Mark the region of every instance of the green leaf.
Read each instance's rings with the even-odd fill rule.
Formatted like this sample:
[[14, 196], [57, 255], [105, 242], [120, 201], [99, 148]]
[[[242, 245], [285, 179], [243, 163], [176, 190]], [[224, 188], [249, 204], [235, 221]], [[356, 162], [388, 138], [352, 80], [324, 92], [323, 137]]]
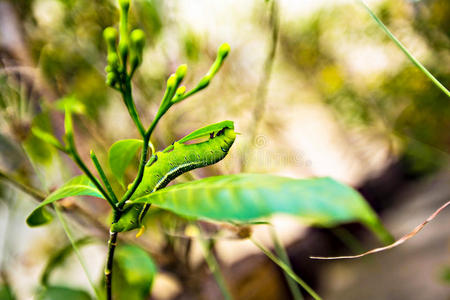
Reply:
[[57, 138], [51, 134], [40, 129], [36, 127], [32, 128], [32, 133], [38, 138], [42, 140], [63, 151], [65, 151], [64, 148]]
[[92, 300], [91, 296], [85, 291], [77, 289], [61, 286], [53, 286], [44, 289], [40, 292], [37, 298], [39, 300], [62, 300], [60, 299], [69, 300]]
[[196, 130], [181, 139], [182, 140], [176, 141], [179, 143], [183, 143], [199, 138], [203, 137], [208, 136], [212, 133], [217, 132], [223, 129], [223, 128], [227, 128], [234, 129], [234, 122], [232, 121], [227, 120], [221, 122], [209, 125], [206, 126]]
[[103, 197], [96, 187], [95, 187], [85, 175], [79, 175], [81, 176], [74, 177], [61, 187], [52, 193], [42, 202], [38, 205], [28, 217], [26, 221], [28, 225], [32, 227], [42, 225], [51, 221], [53, 216], [45, 209], [45, 206], [63, 198], [74, 196], [92, 196], [96, 197], [103, 198]]
[[50, 121], [50, 117], [47, 111], [39, 114], [33, 119], [32, 123], [32, 127], [33, 134], [30, 134], [24, 142], [23, 145], [26, 152], [32, 162], [50, 168], [56, 154], [56, 150], [49, 141], [53, 140], [54, 145], [62, 144], [55, 138], [49, 138], [44, 144], [42, 141], [43, 135], [38, 136], [34, 133], [38, 132], [47, 133], [49, 136], [52, 129]]
[[124, 180], [124, 176], [126, 169], [132, 160], [138, 150], [142, 145], [142, 140], [132, 139], [128, 139], [126, 140], [121, 140], [113, 144], [110, 148], [108, 152], [108, 161], [112, 172], [122, 186], [125, 186]]
[[138, 246], [132, 245], [125, 245], [117, 248], [115, 260], [116, 266], [116, 272], [117, 276], [113, 276], [113, 293], [116, 295], [117, 299], [139, 300], [149, 298], [150, 293], [154, 278], [157, 272], [157, 267], [148, 253]]
[[383, 241], [389, 242], [392, 238], [382, 225], [376, 215], [360, 194], [351, 188], [330, 178], [296, 179], [264, 174], [239, 174], [211, 177], [191, 182], [171, 186], [151, 194], [135, 199], [130, 203], [151, 203], [160, 207], [188, 217], [201, 218], [223, 221], [248, 221], [262, 218], [277, 213], [284, 213], [299, 216], [303, 220], [315, 225], [329, 227], [340, 223], [358, 221], [364, 224], [374, 231]]
[[12, 300], [16, 299], [16, 298], [13, 293], [9, 285], [5, 284], [0, 284], [0, 299], [5, 300]]

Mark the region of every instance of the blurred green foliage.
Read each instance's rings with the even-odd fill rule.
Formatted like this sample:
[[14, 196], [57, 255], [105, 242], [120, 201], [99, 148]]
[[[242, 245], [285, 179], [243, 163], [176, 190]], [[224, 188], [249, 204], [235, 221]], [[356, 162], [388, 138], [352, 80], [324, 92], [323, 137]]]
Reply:
[[123, 299], [136, 300], [145, 299], [149, 297], [150, 292], [157, 270], [156, 266], [151, 257], [144, 250], [137, 246], [129, 245], [118, 246], [115, 261], [115, 272], [116, 276], [113, 277], [113, 291], [117, 296], [118, 299]]
[[13, 293], [9, 286], [5, 284], [1, 284], [0, 287], [0, 299], [5, 300], [14, 300], [15, 298]]
[[46, 288], [45, 288], [38, 294], [37, 299], [40, 300], [62, 300], [60, 299], [69, 300], [92, 300], [91, 296], [86, 292], [82, 290], [61, 286], [51, 286]]

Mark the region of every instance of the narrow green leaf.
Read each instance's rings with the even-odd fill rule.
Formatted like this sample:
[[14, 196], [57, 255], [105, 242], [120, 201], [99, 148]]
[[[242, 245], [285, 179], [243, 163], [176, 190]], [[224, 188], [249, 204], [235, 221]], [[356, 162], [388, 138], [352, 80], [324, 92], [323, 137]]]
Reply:
[[223, 221], [248, 221], [262, 218], [277, 213], [284, 213], [298, 216], [311, 224], [328, 227], [341, 223], [359, 221], [371, 229], [385, 242], [391, 241], [392, 237], [384, 228], [374, 212], [361, 196], [353, 189], [330, 178], [296, 179], [264, 174], [239, 174], [211, 177], [191, 182], [171, 186], [151, 194], [135, 199], [131, 203], [151, 203], [160, 207], [188, 217], [209, 219]]
[[110, 148], [108, 152], [108, 160], [110, 168], [113, 174], [117, 179], [122, 186], [126, 185], [124, 184], [124, 176], [126, 169], [131, 162], [139, 148], [142, 146], [142, 140], [134, 139], [127, 139], [125, 140], [121, 140], [113, 144]]
[[45, 206], [63, 198], [74, 196], [92, 196], [102, 198], [104, 198], [98, 190], [85, 175], [79, 175], [81, 176], [74, 177], [61, 187], [52, 193], [42, 202], [34, 209], [32, 213], [28, 216], [26, 221], [28, 225], [32, 227], [42, 225], [51, 221], [53, 216], [45, 209]]
[[134, 300], [147, 299], [149, 297], [154, 279], [157, 272], [157, 267], [148, 253], [141, 248], [134, 245], [125, 245], [117, 248], [116, 252], [115, 261], [117, 267], [113, 277], [113, 291], [116, 295], [118, 299], [125, 299]]
[[358, 0], [359, 2], [366, 10], [372, 18], [378, 25], [388, 36], [397, 46], [407, 57], [417, 68], [421, 71], [440, 89], [450, 98], [450, 91], [425, 68], [406, 48], [390, 31], [384, 24], [375, 14], [363, 0]]
[[58, 139], [51, 134], [40, 129], [36, 127], [33, 127], [32, 129], [32, 133], [37, 137], [42, 140], [63, 151], [65, 151], [64, 147], [62, 145]]
[[178, 143], [182, 143], [207, 136], [208, 136], [212, 133], [217, 132], [223, 129], [223, 128], [227, 128], [234, 129], [234, 122], [232, 121], [227, 120], [221, 122], [209, 125], [206, 126], [196, 130], [179, 140]]
[[52, 286], [42, 290], [37, 297], [38, 300], [62, 300], [60, 299], [69, 300], [91, 300], [91, 297], [86, 291], [67, 287], [61, 286]]

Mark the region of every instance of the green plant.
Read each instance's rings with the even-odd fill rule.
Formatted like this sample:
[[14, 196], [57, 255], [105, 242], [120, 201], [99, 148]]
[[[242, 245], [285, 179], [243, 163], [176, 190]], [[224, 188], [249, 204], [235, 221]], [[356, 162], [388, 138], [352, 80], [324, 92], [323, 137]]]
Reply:
[[[63, 143], [50, 133], [33, 127], [33, 134], [65, 153], [77, 164], [84, 174], [74, 178], [48, 196], [28, 217], [27, 222], [31, 227], [49, 223], [53, 215], [44, 207], [68, 196], [90, 196], [105, 199], [112, 208], [113, 213], [108, 244], [108, 255], [105, 269], [106, 299], [112, 299], [113, 271], [114, 259], [119, 232], [142, 228], [142, 221], [150, 206], [153, 205], [191, 219], [204, 219], [227, 222], [238, 225], [247, 224], [275, 213], [283, 213], [295, 215], [314, 225], [326, 227], [345, 222], [360, 221], [387, 243], [392, 237], [385, 230], [376, 215], [360, 195], [352, 189], [329, 178], [295, 179], [263, 174], [243, 174], [216, 176], [172, 186], [164, 187], [176, 177], [191, 170], [216, 163], [226, 156], [235, 139], [234, 124], [230, 121], [210, 125], [197, 130], [159, 152], [154, 151], [151, 142], [151, 137], [159, 121], [172, 107], [207, 87], [219, 70], [230, 51], [229, 44], [223, 44], [219, 47], [216, 59], [206, 74], [192, 90], [180, 85], [187, 73], [187, 65], [182, 65], [168, 78], [165, 93], [153, 120], [148, 127], [142, 123], [133, 98], [131, 79], [142, 62], [145, 37], [140, 28], [129, 32], [128, 15], [130, 4], [128, 0], [120, 0], [120, 15], [119, 34], [113, 26], [104, 29], [104, 36], [107, 46], [106, 84], [120, 93], [126, 108], [140, 135], [142, 140], [122, 140], [112, 145], [108, 153], [111, 171], [123, 186], [125, 169], [137, 151], [141, 149], [138, 171], [135, 178], [122, 196], [115, 193], [97, 156], [91, 151], [92, 162], [99, 175], [98, 179], [83, 161], [76, 147], [72, 119], [73, 107], [67, 104], [65, 108], [65, 132]], [[315, 298], [320, 297], [290, 269], [288, 263], [272, 254], [252, 239], [259, 247], [293, 279]], [[77, 254], [76, 244], [63, 222], [65, 228]], [[204, 138], [208, 140], [188, 145], [184, 143]], [[206, 253], [208, 264], [212, 266], [217, 265]], [[56, 213], [63, 220], [56, 204]], [[131, 256], [137, 251], [129, 251]], [[97, 297], [103, 297], [98, 292]]]

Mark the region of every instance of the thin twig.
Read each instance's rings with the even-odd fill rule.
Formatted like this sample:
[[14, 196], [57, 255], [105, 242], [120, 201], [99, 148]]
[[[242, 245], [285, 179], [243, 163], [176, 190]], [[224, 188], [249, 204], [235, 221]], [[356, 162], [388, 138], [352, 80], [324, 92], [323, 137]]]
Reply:
[[[280, 241], [275, 230], [272, 225], [271, 227], [270, 225], [270, 231], [276, 254], [280, 257], [280, 258], [288, 267], [292, 268], [289, 258], [286, 251], [284, 247]], [[285, 278], [288, 284], [290, 290], [294, 299], [295, 300], [303, 300], [303, 297], [299, 288], [299, 287], [295, 281], [285, 272], [284, 271]]]
[[450, 91], [433, 76], [405, 47], [391, 32], [384, 24], [375, 14], [363, 0], [357, 0], [366, 10], [369, 14], [380, 27], [388, 36], [398, 47], [419, 70], [420, 70], [440, 89], [450, 98]]
[[[271, 33], [271, 41], [270, 48], [265, 61], [263, 74], [257, 88], [255, 100], [255, 104], [253, 114], [253, 122], [250, 130], [249, 139], [249, 143], [254, 142], [257, 133], [266, 108], [266, 102], [268, 86], [270, 80], [273, 67], [273, 63], [275, 58], [277, 47], [279, 32], [279, 9], [276, 0], [272, 0], [270, 4], [270, 25], [272, 30]], [[241, 164], [242, 173], [246, 170], [248, 165], [242, 159]]]
[[204, 253], [204, 257], [206, 262], [216, 281], [216, 282], [220, 289], [225, 300], [231, 300], [233, 299], [230, 292], [229, 291], [222, 273], [220, 269], [220, 266], [214, 255], [208, 246], [207, 241], [206, 241], [202, 239], [200, 241]]
[[289, 276], [305, 289], [305, 291], [309, 293], [315, 300], [321, 300], [321, 297], [305, 282], [297, 275], [296, 276], [295, 272], [280, 259], [274, 255], [273, 255], [271, 251], [264, 246], [252, 237], [249, 239], [270, 259], [282, 269]]
[[115, 208], [116, 210], [116, 206], [114, 202], [107, 192], [105, 190], [98, 180], [87, 167], [79, 155], [76, 148], [75, 149], [75, 145], [72, 145], [69, 150], [70, 152], [70, 156], [80, 168], [87, 176], [90, 180], [96, 187], [108, 202], [114, 210]]
[[363, 257], [367, 255], [375, 253], [380, 252], [394, 248], [402, 244], [414, 236], [424, 228], [426, 224], [433, 220], [443, 209], [450, 205], [450, 200], [443, 205], [439, 208], [430, 216], [423, 222], [417, 226], [414, 230], [400, 238], [400, 239], [389, 245], [384, 247], [375, 248], [364, 253], [358, 255], [348, 256], [328, 257], [324, 257], [312, 256], [309, 258], [313, 259], [326, 260], [347, 259], [351, 259]]
[[116, 196], [110, 184], [108, 179], [101, 166], [96, 155], [95, 154], [93, 150], [90, 151], [91, 158], [104, 184], [112, 199], [115, 204], [117, 204], [118, 201]]
[[93, 290], [96, 295], [97, 299], [102, 299], [100, 295], [101, 295], [97, 288], [96, 287], [89, 273], [85, 262], [76, 244], [76, 241], [73, 236], [69, 228], [67, 223], [64, 218], [57, 204], [55, 205], [54, 205], [57, 216], [60, 221], [67, 236], [81, 265], [91, 286]]
[[46, 195], [40, 191], [32, 187], [27, 185], [16, 179], [12, 176], [1, 170], [0, 171], [0, 179], [2, 178], [4, 179], [16, 187], [20, 190], [28, 194], [36, 199], [41, 202], [46, 198]]

